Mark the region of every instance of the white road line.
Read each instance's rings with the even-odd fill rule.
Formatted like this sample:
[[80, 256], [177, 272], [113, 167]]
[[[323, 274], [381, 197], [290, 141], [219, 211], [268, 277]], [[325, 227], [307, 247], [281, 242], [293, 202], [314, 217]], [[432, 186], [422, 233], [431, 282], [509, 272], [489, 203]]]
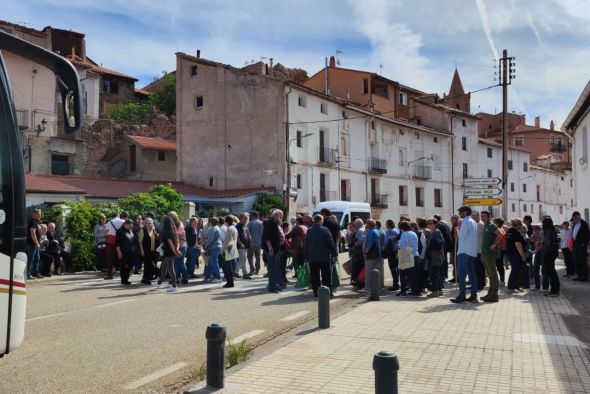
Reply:
[[248, 339], [261, 334], [265, 332], [264, 330], [253, 330], [237, 337], [229, 341], [228, 342], [233, 345], [239, 344], [240, 343]]
[[137, 301], [137, 299], [128, 299], [126, 300], [113, 302], [105, 304], [103, 304], [95, 306], [95, 308], [101, 308], [110, 306], [114, 305], [123, 304], [125, 303]]
[[45, 319], [55, 317], [61, 316], [67, 314], [64, 312], [60, 313], [57, 313], [48, 315], [40, 316], [32, 318], [26, 319], [26, 322], [28, 322]]
[[187, 366], [187, 364], [183, 362], [179, 362], [166, 368], [156, 371], [148, 375], [125, 386], [124, 389], [129, 390], [133, 390], [151, 382], [161, 378], [183, 368]]
[[310, 313], [310, 311], [302, 311], [295, 313], [284, 318], [283, 318], [279, 320], [285, 322], [287, 321], [291, 321], [303, 316], [304, 316]]

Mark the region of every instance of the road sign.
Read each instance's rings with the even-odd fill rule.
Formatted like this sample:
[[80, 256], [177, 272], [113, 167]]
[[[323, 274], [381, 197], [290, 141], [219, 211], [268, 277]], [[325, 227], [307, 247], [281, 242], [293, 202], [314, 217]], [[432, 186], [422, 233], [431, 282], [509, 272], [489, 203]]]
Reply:
[[464, 185], [465, 187], [474, 186], [498, 186], [502, 184], [502, 180], [497, 177], [493, 177], [495, 178], [468, 178], [464, 179]]
[[501, 200], [503, 199], [495, 198], [483, 198], [479, 199], [475, 198], [465, 198], [464, 201], [464, 205], [469, 206], [490, 206], [501, 205], [503, 201]]
[[475, 197], [477, 198], [483, 196], [493, 196], [502, 194], [502, 189], [498, 188], [466, 188], [464, 191], [464, 196], [467, 198], [471, 197]]

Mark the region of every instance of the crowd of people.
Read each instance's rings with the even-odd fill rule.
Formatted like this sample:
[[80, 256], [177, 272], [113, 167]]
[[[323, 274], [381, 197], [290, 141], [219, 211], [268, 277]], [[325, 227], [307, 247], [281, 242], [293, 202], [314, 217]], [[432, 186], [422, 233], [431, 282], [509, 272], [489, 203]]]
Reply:
[[[347, 242], [349, 259], [343, 266], [356, 290], [363, 293], [378, 285], [384, 291], [385, 260], [392, 276], [392, 284], [388, 290], [397, 292], [397, 296], [442, 297], [445, 282], [458, 282], [459, 292], [450, 302], [479, 302], [477, 292], [488, 288], [481, 301], [497, 302], [500, 282], [505, 285], [508, 292], [518, 293], [531, 287], [550, 296], [560, 295], [560, 283], [555, 267], [555, 262], [561, 250], [566, 268], [565, 278], [577, 275], [573, 280], [588, 281], [587, 246], [590, 236], [588, 225], [575, 211], [570, 222], [563, 222], [559, 233], [550, 216], [544, 216], [540, 225], [533, 225], [531, 217], [513, 218], [507, 223], [501, 218], [492, 218], [489, 211], [478, 212], [464, 206], [447, 222], [437, 215], [428, 219], [401, 217], [397, 225], [393, 220], [386, 220], [384, 229], [380, 220], [354, 218], [348, 226]], [[282, 210], [276, 209], [263, 218], [255, 211], [221, 217], [211, 215], [205, 219], [194, 216], [184, 223], [176, 212], [170, 212], [157, 220], [152, 212], [131, 219], [125, 211], [107, 221], [102, 215], [94, 229], [96, 248], [95, 266], [106, 273], [105, 279], [111, 280], [118, 270], [122, 285], [130, 285], [130, 273], [139, 274], [143, 267], [141, 284], [161, 287], [165, 281], [169, 284], [168, 292], [175, 293], [179, 284], [186, 284], [192, 278], [197, 278], [196, 270], [203, 264], [202, 281], [208, 283], [224, 283], [224, 288], [234, 287], [235, 278], [248, 280], [260, 274], [262, 263], [266, 268], [267, 290], [272, 293], [280, 293], [290, 282], [286, 274], [291, 268], [296, 275], [304, 267], [309, 273], [312, 292], [316, 297], [320, 285], [328, 287], [333, 296], [337, 283], [333, 283], [342, 228], [328, 208], [314, 216], [298, 215], [285, 222]], [[48, 276], [71, 270], [71, 257], [55, 237], [55, 223], [41, 224], [41, 212], [36, 210], [32, 214], [27, 235], [28, 278]], [[371, 283], [371, 270], [379, 270], [379, 283]], [[467, 298], [467, 284], [471, 293]]]

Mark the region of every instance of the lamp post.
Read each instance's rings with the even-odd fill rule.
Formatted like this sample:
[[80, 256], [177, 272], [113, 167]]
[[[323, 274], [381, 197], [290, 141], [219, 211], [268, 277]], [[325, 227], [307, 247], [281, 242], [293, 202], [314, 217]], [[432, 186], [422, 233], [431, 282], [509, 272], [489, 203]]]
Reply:
[[290, 210], [291, 184], [291, 165], [290, 146], [291, 142], [312, 136], [312, 133], [306, 133], [305, 135], [288, 140], [287, 147], [287, 177], [286, 200], [286, 206], [288, 211]]
[[37, 132], [37, 137], [46, 130], [46, 126], [48, 122], [47, 122], [45, 118], [43, 118], [40, 123], [41, 124], [38, 124], [35, 130], [36, 134]]

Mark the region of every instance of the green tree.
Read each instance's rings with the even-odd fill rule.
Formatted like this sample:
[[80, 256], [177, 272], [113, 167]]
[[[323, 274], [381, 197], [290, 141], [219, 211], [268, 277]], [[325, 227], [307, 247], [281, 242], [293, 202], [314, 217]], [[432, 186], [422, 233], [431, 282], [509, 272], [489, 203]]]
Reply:
[[175, 74], [165, 72], [164, 70], [159, 88], [149, 96], [149, 103], [168, 116], [175, 114], [176, 108], [176, 78]]
[[253, 206], [254, 210], [258, 211], [262, 216], [268, 216], [270, 212], [273, 208], [282, 210], [284, 213], [284, 217], [287, 218], [288, 214], [283, 198], [279, 195], [275, 194], [269, 194], [265, 193], [259, 195], [257, 202]]
[[107, 116], [116, 122], [121, 123], [127, 122], [130, 123], [139, 123], [145, 121], [146, 118], [151, 108], [151, 104], [147, 103], [143, 103], [131, 101], [121, 103], [114, 106], [109, 112]]
[[153, 212], [159, 217], [166, 214], [170, 211], [175, 211], [181, 215], [184, 203], [182, 194], [178, 193], [170, 184], [165, 185], [158, 185], [151, 187], [149, 191], [133, 194], [118, 200], [118, 204], [121, 210], [127, 211], [131, 217], [138, 215], [143, 215], [148, 212]]
[[85, 270], [89, 268], [95, 256], [95, 249], [93, 229], [98, 221], [98, 216], [100, 212], [86, 200], [71, 201], [66, 204], [70, 207], [70, 211], [67, 217], [66, 228], [66, 239], [71, 245], [72, 264], [75, 271]]

